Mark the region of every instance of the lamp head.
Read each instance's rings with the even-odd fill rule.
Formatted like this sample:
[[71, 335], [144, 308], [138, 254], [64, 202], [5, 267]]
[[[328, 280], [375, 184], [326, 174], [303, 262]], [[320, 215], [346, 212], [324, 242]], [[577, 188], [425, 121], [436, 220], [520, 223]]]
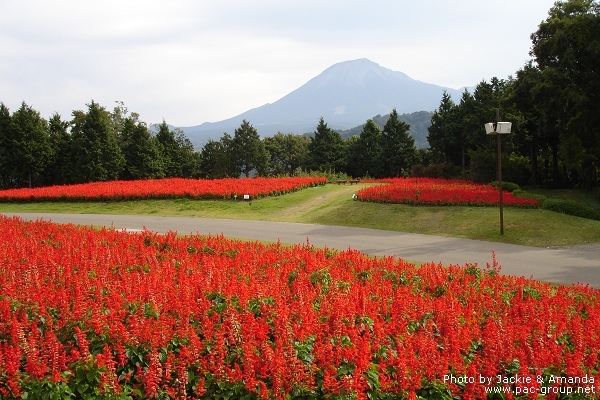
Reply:
[[495, 123], [488, 123], [484, 124], [485, 128], [487, 134], [507, 134], [511, 133], [511, 129], [512, 123], [510, 122], [499, 122]]
[[512, 123], [510, 122], [498, 122], [496, 128], [496, 133], [501, 134], [507, 134], [511, 133], [511, 129]]

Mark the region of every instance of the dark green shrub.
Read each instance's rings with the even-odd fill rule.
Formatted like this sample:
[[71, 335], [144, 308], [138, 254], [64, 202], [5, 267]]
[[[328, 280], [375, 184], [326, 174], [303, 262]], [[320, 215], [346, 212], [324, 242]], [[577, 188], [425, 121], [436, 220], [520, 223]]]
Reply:
[[502, 170], [503, 180], [517, 183], [521, 185], [526, 185], [530, 182], [531, 176], [531, 163], [529, 157], [520, 156], [512, 152], [507, 159], [503, 153]]
[[[517, 191], [521, 189], [519, 185], [515, 183], [511, 182], [506, 182], [502, 181], [502, 187], [503, 191], [514, 192], [516, 189]], [[491, 186], [498, 187], [499, 182], [498, 181], [494, 181], [490, 183]]]
[[544, 199], [541, 203], [541, 208], [544, 209], [573, 216], [597, 220], [600, 220], [600, 213], [594, 209], [573, 201], [556, 199]]
[[460, 176], [461, 172], [460, 168], [452, 165], [448, 163], [438, 163], [434, 164], [428, 165], [417, 164], [412, 166], [410, 175], [414, 177], [444, 178], [447, 179], [456, 178]]
[[304, 170], [300, 168], [294, 172], [294, 176], [298, 176], [303, 177], [305, 176], [310, 177], [326, 177], [329, 182], [334, 182], [338, 180], [346, 180], [353, 179], [349, 175], [343, 172], [337, 172], [329, 170], [325, 171]]
[[[497, 179], [497, 160], [496, 153], [482, 149], [478, 150], [473, 150], [468, 152], [470, 163], [469, 171], [470, 179], [478, 183], [487, 182]], [[531, 168], [529, 164], [529, 158], [519, 156], [512, 154], [502, 153], [502, 174], [503, 180], [514, 182], [521, 185], [525, 185], [529, 183], [531, 172]]]

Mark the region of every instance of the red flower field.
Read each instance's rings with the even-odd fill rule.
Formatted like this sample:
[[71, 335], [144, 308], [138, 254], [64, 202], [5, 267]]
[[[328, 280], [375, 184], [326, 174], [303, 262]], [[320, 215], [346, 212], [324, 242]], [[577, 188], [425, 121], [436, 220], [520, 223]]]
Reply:
[[[491, 185], [483, 185], [461, 180], [450, 180], [434, 178], [391, 178], [377, 181], [387, 184], [363, 188], [357, 192], [357, 199], [366, 201], [420, 205], [454, 205], [487, 206], [499, 204], [499, 190]], [[538, 207], [540, 203], [536, 199], [517, 197], [508, 191], [503, 191], [503, 203], [508, 206], [525, 207]]]
[[32, 188], [10, 189], [0, 191], [0, 201], [93, 200], [127, 200], [163, 198], [230, 199], [237, 195], [241, 200], [244, 195], [248, 195], [252, 198], [283, 194], [296, 190], [312, 186], [326, 184], [326, 178], [312, 177], [292, 177], [286, 178], [219, 179], [207, 180], [176, 178], [171, 178], [152, 180], [118, 181], [98, 182], [72, 185]]
[[220, 237], [161, 235], [150, 232], [134, 233], [22, 220], [0, 216], [0, 397], [4, 399], [37, 398], [165, 398], [379, 399], [416, 398], [438, 399], [525, 398], [554, 398], [578, 391], [596, 399], [600, 366], [600, 292], [583, 286], [554, 286], [526, 279], [498, 275], [498, 266], [444, 266], [431, 263], [418, 267], [395, 258], [370, 258], [352, 250], [337, 252], [306, 245], [287, 246], [233, 241]]

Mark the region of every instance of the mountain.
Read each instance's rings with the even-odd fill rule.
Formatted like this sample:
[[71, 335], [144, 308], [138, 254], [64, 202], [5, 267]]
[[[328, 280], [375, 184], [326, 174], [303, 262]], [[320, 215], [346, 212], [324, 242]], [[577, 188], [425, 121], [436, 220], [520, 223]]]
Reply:
[[[431, 123], [433, 112], [425, 111], [420, 111], [407, 114], [398, 114], [398, 120], [406, 123], [410, 126], [409, 133], [414, 139], [416, 147], [424, 149], [430, 147], [427, 138], [429, 134], [428, 129]], [[340, 131], [340, 134], [343, 139], [347, 139], [353, 136], [360, 134], [365, 124], [363, 124], [347, 130]], [[389, 118], [390, 114], [382, 116], [378, 115], [371, 118], [382, 131]]]
[[393, 71], [365, 58], [335, 64], [297, 89], [273, 103], [267, 104], [222, 121], [181, 128], [197, 149], [202, 147], [208, 139], [219, 140], [224, 131], [231, 134], [246, 120], [255, 127], [261, 136], [270, 136], [278, 132], [287, 133], [303, 133], [314, 132], [318, 123], [322, 116], [330, 128], [338, 130], [347, 130], [357, 126], [376, 115], [385, 115], [395, 108], [399, 114], [421, 111], [433, 111], [438, 108], [445, 90], [458, 103], [463, 91], [418, 81], [401, 72]]

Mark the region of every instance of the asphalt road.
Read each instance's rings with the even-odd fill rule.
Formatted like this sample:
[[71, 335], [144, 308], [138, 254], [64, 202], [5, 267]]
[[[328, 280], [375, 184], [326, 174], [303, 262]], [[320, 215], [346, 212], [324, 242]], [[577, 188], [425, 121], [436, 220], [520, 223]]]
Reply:
[[146, 229], [160, 233], [174, 231], [180, 234], [222, 234], [229, 237], [270, 241], [280, 241], [287, 244], [308, 243], [320, 247], [343, 250], [350, 248], [375, 256], [395, 256], [411, 262], [433, 262], [445, 265], [457, 265], [476, 264], [482, 267], [492, 262], [494, 252], [502, 274], [520, 276], [561, 284], [583, 283], [600, 289], [600, 245], [576, 246], [561, 248], [542, 248], [446, 237], [368, 229], [308, 224], [256, 221], [130, 215], [70, 214], [38, 213], [5, 213], [5, 215], [17, 215], [26, 220], [46, 219], [53, 222], [112, 227], [119, 229], [136, 230]]

